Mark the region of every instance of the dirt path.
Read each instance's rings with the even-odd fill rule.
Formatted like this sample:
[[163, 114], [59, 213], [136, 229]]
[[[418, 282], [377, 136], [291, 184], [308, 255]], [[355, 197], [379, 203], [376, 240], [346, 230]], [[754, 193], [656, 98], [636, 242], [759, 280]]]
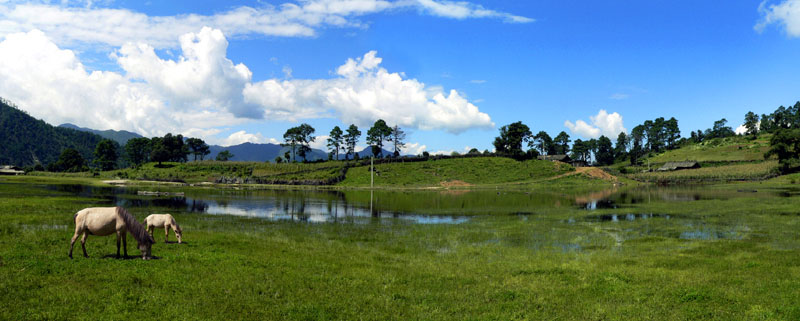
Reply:
[[593, 167], [577, 167], [575, 171], [562, 174], [544, 179], [541, 181], [546, 181], [553, 180], [569, 176], [584, 174], [592, 178], [600, 179], [604, 180], [613, 181], [618, 181], [617, 177], [606, 172], [599, 168]]

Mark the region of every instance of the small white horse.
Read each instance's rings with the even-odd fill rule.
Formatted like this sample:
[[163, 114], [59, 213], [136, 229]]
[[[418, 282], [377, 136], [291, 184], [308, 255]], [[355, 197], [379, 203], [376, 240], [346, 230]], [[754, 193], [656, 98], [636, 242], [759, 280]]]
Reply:
[[152, 214], [145, 218], [144, 224], [152, 237], [155, 228], [165, 228], [165, 243], [169, 242], [168, 241], [169, 230], [171, 227], [175, 234], [178, 241], [178, 243], [182, 243], [182, 231], [180, 227], [175, 220], [172, 215], [168, 214]]
[[83, 250], [84, 256], [88, 258], [85, 246], [85, 243], [88, 235], [106, 236], [116, 233], [117, 237], [117, 256], [119, 259], [120, 251], [120, 238], [123, 243], [124, 254], [127, 258], [127, 231], [138, 241], [138, 247], [142, 254], [142, 258], [146, 260], [152, 258], [151, 251], [151, 247], [155, 242], [152, 237], [140, 223], [125, 209], [121, 207], [106, 207], [104, 208], [87, 208], [80, 211], [74, 215], [75, 229], [75, 233], [71, 240], [69, 257], [72, 258], [73, 247], [78, 236], [82, 234], [81, 245]]

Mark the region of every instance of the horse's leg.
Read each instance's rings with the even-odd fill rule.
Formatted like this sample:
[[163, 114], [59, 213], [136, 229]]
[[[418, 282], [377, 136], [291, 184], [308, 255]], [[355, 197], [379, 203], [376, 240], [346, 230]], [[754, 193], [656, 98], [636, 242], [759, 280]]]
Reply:
[[164, 228], [165, 232], [165, 243], [168, 243], [168, 238], [170, 226], [165, 224]]
[[89, 257], [86, 250], [85, 245], [88, 234], [84, 231], [83, 235], [81, 239], [81, 244], [84, 255], [84, 257], [88, 258]]
[[120, 258], [120, 244], [121, 238], [120, 231], [117, 231], [116, 236], [116, 248], [117, 246], [116, 258]]
[[127, 259], [128, 254], [127, 253], [127, 233], [128, 232], [124, 231], [122, 233], [122, 238], [124, 253], [124, 254]]
[[75, 241], [78, 239], [79, 235], [77, 229], [74, 235], [71, 240], [69, 254], [69, 258], [72, 258], [73, 249]]

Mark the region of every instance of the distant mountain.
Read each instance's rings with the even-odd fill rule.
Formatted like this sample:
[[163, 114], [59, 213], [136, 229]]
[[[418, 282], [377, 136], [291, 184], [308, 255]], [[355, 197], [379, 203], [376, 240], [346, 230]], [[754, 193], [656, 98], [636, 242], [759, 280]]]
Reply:
[[46, 165], [55, 162], [63, 150], [67, 148], [75, 148], [88, 162], [94, 158], [93, 153], [96, 146], [103, 138], [95, 134], [67, 128], [55, 127], [41, 120], [37, 120], [23, 111], [11, 106], [8, 102], [0, 99], [0, 150], [0, 164], [23, 166], [34, 165], [36, 161]]
[[[285, 153], [290, 151], [290, 147], [283, 147], [277, 144], [268, 144], [245, 143], [226, 147], [215, 145], [210, 145], [210, 153], [205, 159], [215, 159], [217, 154], [223, 150], [227, 150], [234, 154], [232, 161], [249, 161], [266, 162], [264, 161], [274, 162], [274, 159], [278, 156], [285, 158]], [[328, 157], [327, 152], [319, 149], [313, 149], [307, 156], [307, 161], [313, 161], [322, 159], [327, 161]], [[368, 157], [372, 155], [371, 148], [368, 147], [358, 153], [360, 158]], [[383, 150], [383, 156], [393, 155], [390, 151]], [[339, 159], [345, 159], [345, 154], [340, 154]], [[301, 157], [297, 156], [296, 159], [301, 162]]]
[[85, 132], [93, 133], [99, 135], [104, 138], [116, 141], [118, 143], [122, 146], [126, 144], [128, 140], [135, 138], [139, 138], [144, 137], [139, 134], [123, 130], [118, 131], [114, 130], [98, 130], [76, 126], [77, 125], [67, 123], [57, 126], [64, 128], [68, 128]]

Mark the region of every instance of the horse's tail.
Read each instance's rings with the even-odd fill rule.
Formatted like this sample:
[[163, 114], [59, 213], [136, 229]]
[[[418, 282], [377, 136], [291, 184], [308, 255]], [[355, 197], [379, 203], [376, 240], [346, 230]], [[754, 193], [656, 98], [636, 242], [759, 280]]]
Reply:
[[151, 244], [155, 243], [154, 239], [147, 232], [145, 227], [141, 224], [125, 209], [121, 207], [116, 207], [116, 213], [118, 217], [122, 218], [125, 224], [126, 228], [136, 240], [140, 243], [144, 243], [148, 242]]

